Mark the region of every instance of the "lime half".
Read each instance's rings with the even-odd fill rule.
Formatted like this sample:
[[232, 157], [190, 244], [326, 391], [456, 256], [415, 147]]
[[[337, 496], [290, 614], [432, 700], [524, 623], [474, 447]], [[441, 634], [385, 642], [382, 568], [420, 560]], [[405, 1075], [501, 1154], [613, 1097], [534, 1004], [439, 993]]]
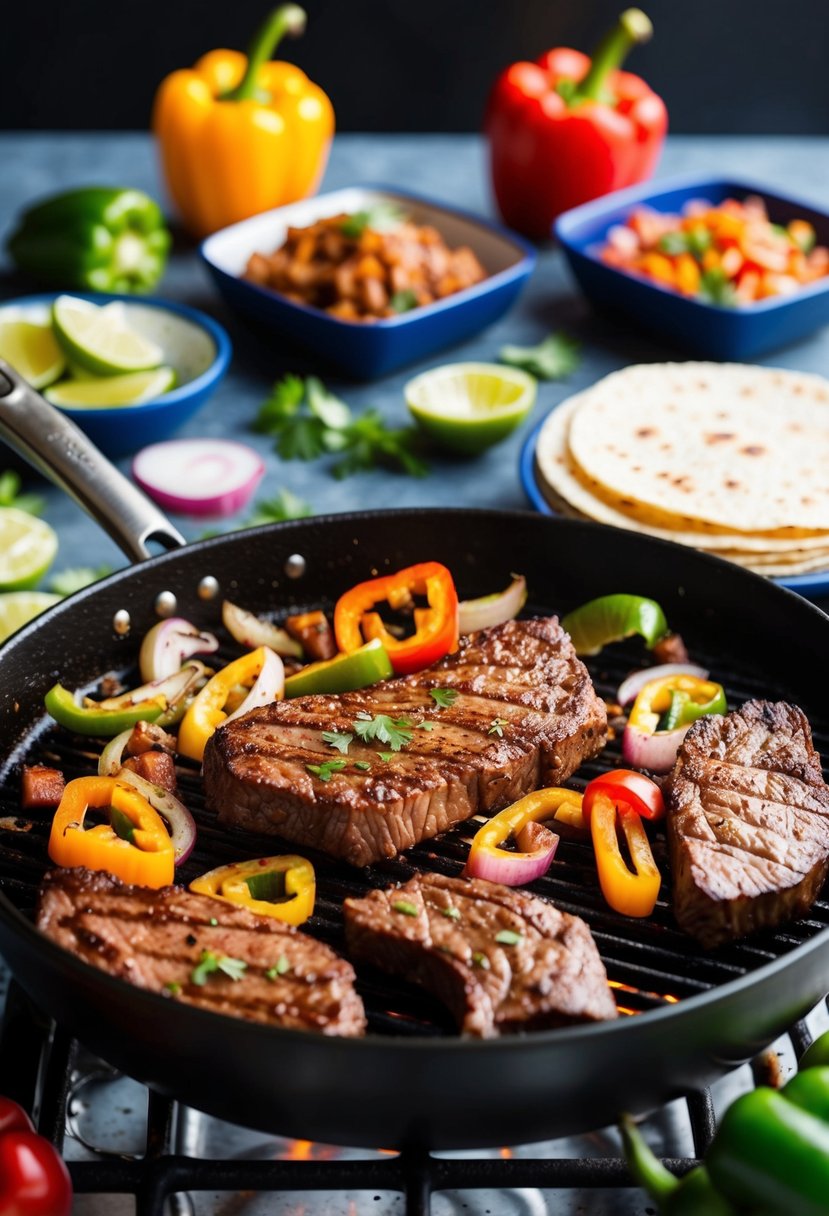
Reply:
[[53, 529], [44, 521], [24, 511], [12, 507], [0, 508], [0, 591], [27, 589], [35, 586], [52, 564], [58, 550], [58, 538]]
[[123, 375], [70, 380], [66, 380], [46, 391], [45, 395], [54, 405], [72, 408], [104, 408], [142, 404], [156, 399], [174, 387], [176, 378], [174, 370], [166, 366], [149, 371], [137, 372]]
[[65, 371], [66, 363], [64, 355], [54, 336], [51, 326], [37, 324], [24, 320], [14, 320], [0, 323], [0, 357], [10, 364], [34, 389], [41, 389], [53, 383]]
[[93, 374], [106, 376], [157, 368], [163, 360], [163, 349], [127, 326], [125, 310], [119, 301], [102, 306], [75, 297], [63, 295], [58, 297], [53, 304], [52, 317], [56, 336], [65, 353], [78, 366]]
[[442, 447], [465, 454], [476, 454], [501, 441], [515, 429], [532, 409], [536, 394], [536, 380], [521, 369], [486, 363], [458, 363], [437, 367], [418, 376], [404, 387], [404, 396], [410, 411], [422, 428]]
[[58, 595], [40, 591], [17, 591], [0, 594], [0, 643], [5, 642], [7, 638], [32, 619], [63, 598]]

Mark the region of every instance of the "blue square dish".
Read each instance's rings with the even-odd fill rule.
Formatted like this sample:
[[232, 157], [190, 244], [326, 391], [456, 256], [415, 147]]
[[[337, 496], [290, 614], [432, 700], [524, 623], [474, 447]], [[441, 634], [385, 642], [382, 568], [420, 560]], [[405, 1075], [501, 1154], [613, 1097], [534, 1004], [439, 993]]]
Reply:
[[[497, 224], [419, 196], [382, 187], [357, 186], [331, 192], [263, 213], [217, 232], [203, 242], [200, 253], [229, 307], [283, 337], [293, 340], [357, 378], [372, 379], [462, 341], [495, 321], [510, 307], [535, 266], [535, 250], [521, 238]], [[434, 225], [450, 247], [469, 245], [488, 272], [484, 281], [439, 301], [390, 318], [367, 323], [339, 319], [322, 310], [300, 304], [242, 278], [248, 259], [255, 252], [271, 253], [282, 244], [288, 227], [302, 227], [326, 216], [362, 211], [385, 200], [398, 205], [415, 223]]]
[[583, 292], [596, 306], [617, 310], [696, 355], [721, 360], [749, 360], [769, 350], [802, 338], [829, 321], [829, 277], [808, 285], [791, 295], [771, 298], [739, 307], [721, 307], [679, 294], [652, 281], [604, 264], [599, 255], [610, 228], [625, 221], [634, 206], [644, 205], [660, 212], [680, 212], [684, 204], [693, 199], [706, 199], [717, 205], [729, 197], [762, 196], [772, 221], [783, 225], [795, 218], [806, 219], [816, 228], [818, 244], [829, 244], [829, 216], [806, 203], [774, 192], [760, 183], [717, 177], [695, 177], [650, 182], [609, 195], [563, 213], [555, 223], [555, 232]]

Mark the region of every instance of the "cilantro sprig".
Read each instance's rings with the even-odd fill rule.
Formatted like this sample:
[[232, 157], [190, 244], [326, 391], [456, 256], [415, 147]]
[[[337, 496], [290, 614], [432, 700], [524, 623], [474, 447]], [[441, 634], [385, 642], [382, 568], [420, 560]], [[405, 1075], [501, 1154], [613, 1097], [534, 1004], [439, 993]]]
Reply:
[[333, 747], [342, 754], [346, 755], [353, 738], [353, 733], [334, 731], [322, 731], [322, 740], [328, 745]]
[[306, 770], [317, 777], [321, 781], [325, 783], [329, 781], [334, 773], [341, 771], [346, 767], [346, 760], [331, 760], [325, 761], [318, 765], [309, 763], [305, 765]]
[[288, 374], [276, 383], [266, 401], [261, 405], [253, 426], [254, 430], [274, 437], [277, 453], [285, 460], [314, 460], [327, 455], [339, 455], [340, 459], [331, 465], [331, 474], [340, 479], [382, 465], [415, 476], [424, 476], [429, 470], [419, 453], [422, 441], [417, 428], [410, 426], [398, 428], [390, 427], [377, 410], [369, 409], [356, 417], [348, 405], [337, 397], [315, 376], [304, 378]]
[[[372, 716], [359, 714], [353, 723], [355, 732], [362, 741], [367, 742], [375, 741], [388, 744], [393, 752], [397, 752], [411, 742], [414, 724], [410, 719], [403, 717], [395, 719], [383, 714]], [[384, 753], [380, 753], [382, 759]]]
[[198, 965], [192, 970], [190, 977], [191, 982], [198, 986], [204, 986], [210, 975], [219, 972], [236, 982], [242, 979], [247, 969], [247, 963], [243, 960], [203, 950]]
[[458, 694], [457, 690], [449, 688], [430, 688], [429, 693], [435, 702], [437, 708], [448, 708], [452, 706], [457, 698]]
[[566, 378], [578, 367], [580, 360], [579, 350], [581, 346], [577, 341], [562, 333], [551, 333], [537, 345], [525, 347], [514, 345], [503, 346], [499, 354], [499, 361], [523, 370], [539, 379], [554, 380]]

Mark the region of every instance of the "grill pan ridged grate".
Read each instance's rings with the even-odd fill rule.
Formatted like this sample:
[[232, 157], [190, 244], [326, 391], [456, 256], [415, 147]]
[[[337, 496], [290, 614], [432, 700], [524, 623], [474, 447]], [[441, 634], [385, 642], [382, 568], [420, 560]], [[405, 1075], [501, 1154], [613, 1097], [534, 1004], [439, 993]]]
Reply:
[[[599, 891], [590, 842], [564, 830], [552, 870], [530, 889], [589, 922], [623, 1013], [638, 1014], [708, 990], [753, 971], [829, 927], [829, 903], [823, 898], [815, 904], [808, 918], [705, 953], [675, 925], [670, 906], [670, 885], [664, 829], [652, 831], [653, 849], [665, 879], [656, 910], [647, 920], [630, 920], [609, 910]], [[483, 819], [464, 824], [437, 840], [424, 842], [400, 858], [359, 871], [304, 849], [317, 870], [318, 892], [315, 916], [305, 929], [342, 950], [341, 901], [376, 886], [404, 880], [420, 869], [456, 876], [464, 865], [468, 841]], [[8, 781], [0, 796], [0, 888], [23, 913], [32, 915], [39, 881], [46, 866], [46, 844], [50, 815], [34, 816], [28, 832], [8, 826], [30, 822], [20, 818], [18, 789]], [[361, 972], [358, 985], [366, 1005], [371, 1033], [423, 1036], [453, 1033], [451, 1023], [442, 1008], [428, 995], [402, 982], [368, 970]], [[195, 850], [180, 875], [184, 882], [211, 868], [247, 856], [261, 856], [283, 851], [278, 838], [226, 832], [205, 809], [200, 777], [195, 767], [185, 760], [177, 765], [181, 797], [196, 816], [200, 832]], [[70, 778], [95, 772], [98, 745], [57, 728], [37, 735], [20, 759], [56, 765]], [[724, 669], [721, 658], [691, 648], [695, 661], [710, 668], [712, 677], [724, 683], [732, 709], [750, 698], [786, 699], [787, 689], [772, 687], [755, 672]], [[589, 664], [598, 693], [611, 702], [623, 676], [641, 662], [642, 648], [633, 644], [611, 648]], [[597, 773], [621, 764], [618, 738], [598, 757], [583, 766], [570, 783], [578, 789]], [[829, 722], [815, 717], [814, 706], [803, 706], [811, 721], [816, 746], [825, 760], [829, 757]]]

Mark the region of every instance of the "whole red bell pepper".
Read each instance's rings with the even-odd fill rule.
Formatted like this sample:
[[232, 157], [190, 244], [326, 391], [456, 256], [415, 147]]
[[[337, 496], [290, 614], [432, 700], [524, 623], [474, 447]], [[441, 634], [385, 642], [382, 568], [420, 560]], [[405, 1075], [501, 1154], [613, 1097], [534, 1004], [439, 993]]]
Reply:
[[72, 1205], [72, 1187], [68, 1171], [56, 1148], [46, 1139], [35, 1132], [28, 1116], [22, 1108], [9, 1099], [0, 1096], [0, 1216], [70, 1216]]
[[606, 193], [646, 179], [655, 169], [669, 121], [664, 103], [638, 76], [617, 69], [632, 46], [649, 38], [653, 30], [649, 19], [639, 9], [628, 9], [591, 57], [570, 48], [555, 48], [534, 62], [516, 62], [498, 78], [490, 97], [485, 124], [489, 141], [492, 178], [497, 203], [506, 224], [534, 238], [550, 237], [552, 221], [563, 211]]

